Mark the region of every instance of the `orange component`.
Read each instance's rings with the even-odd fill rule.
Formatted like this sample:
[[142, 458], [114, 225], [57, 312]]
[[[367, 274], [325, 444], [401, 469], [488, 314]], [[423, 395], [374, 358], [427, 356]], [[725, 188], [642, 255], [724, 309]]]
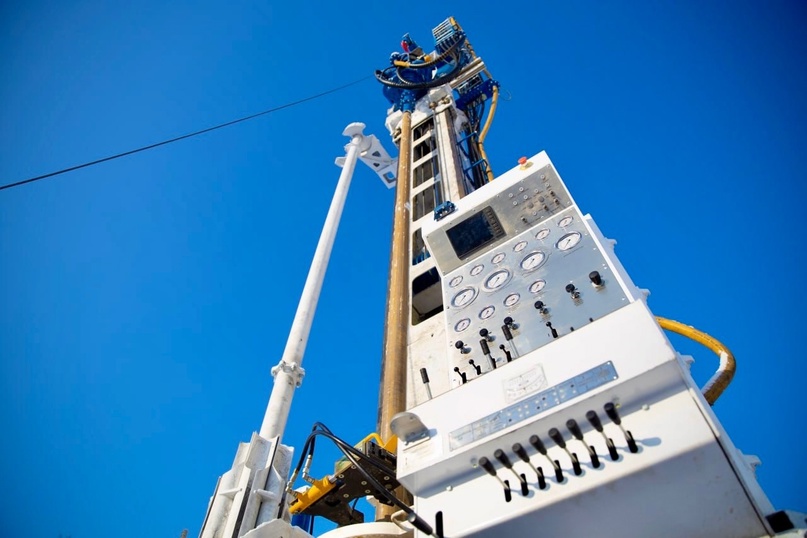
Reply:
[[527, 161], [527, 157], [523, 156], [519, 158], [518, 163], [518, 164], [523, 166]]

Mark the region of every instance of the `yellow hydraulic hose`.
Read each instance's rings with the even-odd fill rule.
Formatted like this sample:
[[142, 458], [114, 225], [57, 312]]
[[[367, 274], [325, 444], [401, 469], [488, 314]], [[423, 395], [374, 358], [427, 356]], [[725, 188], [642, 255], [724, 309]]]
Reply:
[[498, 99], [498, 87], [494, 85], [493, 88], [490, 108], [484, 125], [478, 139], [478, 148], [481, 156], [488, 164], [486, 173], [487, 171], [488, 182], [493, 181], [494, 177], [491, 167], [484, 149], [483, 143], [492, 123], [493, 118], [496, 110]]
[[718, 340], [707, 334], [692, 327], [679, 322], [661, 317], [656, 317], [657, 321], [662, 328], [689, 338], [705, 346], [717, 354], [720, 358], [720, 364], [717, 370], [701, 390], [708, 403], [712, 405], [726, 389], [735, 375], [736, 369], [736, 363], [733, 355], [729, 349]]

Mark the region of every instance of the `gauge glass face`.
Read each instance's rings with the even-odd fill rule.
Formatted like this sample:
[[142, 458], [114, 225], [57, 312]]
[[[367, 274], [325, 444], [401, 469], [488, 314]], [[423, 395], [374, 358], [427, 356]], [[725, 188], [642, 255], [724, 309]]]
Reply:
[[526, 242], [528, 241], [520, 241], [514, 246], [513, 250], [516, 252], [520, 252], [526, 248], [528, 243]]
[[546, 260], [546, 254], [541, 251], [537, 251], [529, 254], [522, 260], [521, 265], [522, 269], [526, 271], [532, 271], [540, 267]]
[[458, 292], [452, 299], [452, 305], [458, 308], [464, 307], [471, 303], [475, 298], [477, 293], [476, 289], [471, 287], [466, 287]]
[[566, 227], [570, 225], [573, 221], [573, 217], [571, 216], [567, 216], [563, 218], [558, 222], [558, 226], [562, 227]]
[[494, 264], [498, 264], [502, 262], [505, 258], [505, 253], [497, 253], [490, 261]]
[[450, 280], [449, 285], [452, 289], [453, 288], [457, 286], [462, 282], [463, 278], [461, 275], [457, 275]]
[[495, 312], [495, 307], [491, 305], [486, 307], [481, 310], [479, 314], [479, 318], [484, 320], [490, 318]]
[[562, 251], [567, 251], [579, 244], [583, 236], [578, 232], [574, 231], [566, 234], [560, 238], [556, 244], [557, 248]]
[[519, 302], [520, 296], [517, 292], [512, 294], [508, 295], [503, 302], [506, 307], [510, 307]]
[[468, 318], [464, 318], [462, 319], [456, 323], [454, 328], [456, 332], [461, 332], [465, 330], [470, 326], [471, 322], [472, 321]]
[[485, 266], [480, 264], [475, 266], [471, 269], [470, 274], [472, 276], [476, 276], [482, 272]]
[[502, 287], [503, 285], [507, 283], [510, 277], [510, 272], [506, 269], [500, 269], [490, 274], [485, 281], [485, 287], [489, 290], [495, 290]]
[[542, 279], [541, 279], [534, 282], [530, 285], [529, 290], [532, 293], [538, 293], [543, 290], [546, 284], [546, 282]]
[[537, 239], [542, 240], [549, 236], [551, 230], [547, 229], [543, 229], [538, 232], [537, 231], [536, 237]]

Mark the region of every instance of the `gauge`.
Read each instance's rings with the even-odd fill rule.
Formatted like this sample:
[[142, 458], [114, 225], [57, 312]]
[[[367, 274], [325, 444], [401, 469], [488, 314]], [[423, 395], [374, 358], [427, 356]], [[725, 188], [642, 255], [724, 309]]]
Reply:
[[489, 318], [493, 315], [495, 311], [495, 307], [491, 305], [482, 309], [479, 314], [479, 318], [484, 320]]
[[574, 220], [572, 216], [566, 216], [559, 221], [558, 224], [559, 227], [566, 227], [570, 225], [573, 221]]
[[484, 268], [484, 265], [480, 264], [475, 266], [470, 270], [470, 274], [471, 276], [475, 276], [481, 273]]
[[537, 239], [542, 240], [546, 238], [550, 233], [550, 230], [545, 228], [536, 233], [536, 237]]
[[456, 307], [461, 308], [466, 306], [472, 302], [476, 298], [477, 292], [476, 288], [470, 287], [466, 287], [458, 292], [452, 299], [452, 305]]
[[520, 296], [518, 293], [514, 293], [509, 295], [504, 299], [503, 303], [506, 307], [510, 307], [519, 302]]
[[461, 275], [457, 275], [450, 280], [449, 285], [452, 289], [453, 288], [457, 286], [462, 282], [463, 278]]
[[527, 241], [520, 241], [515, 245], [513, 249], [515, 252], [519, 252], [523, 250], [527, 247]]
[[465, 330], [470, 326], [471, 322], [472, 321], [468, 318], [463, 318], [455, 324], [454, 328], [456, 332], [461, 332]]
[[490, 261], [494, 264], [498, 264], [502, 262], [505, 258], [505, 253], [497, 253]]
[[536, 293], [540, 292], [544, 288], [546, 284], [545, 280], [541, 279], [539, 279], [531, 284], [528, 290], [532, 293]]
[[490, 274], [485, 281], [485, 286], [487, 289], [492, 291], [501, 287], [509, 281], [511, 274], [507, 269], [500, 269]]
[[536, 251], [529, 254], [521, 261], [521, 268], [527, 271], [532, 271], [540, 267], [546, 260], [546, 254], [541, 251]]
[[576, 246], [582, 239], [582, 235], [578, 232], [574, 231], [566, 234], [560, 238], [556, 244], [557, 248], [562, 251], [566, 251]]

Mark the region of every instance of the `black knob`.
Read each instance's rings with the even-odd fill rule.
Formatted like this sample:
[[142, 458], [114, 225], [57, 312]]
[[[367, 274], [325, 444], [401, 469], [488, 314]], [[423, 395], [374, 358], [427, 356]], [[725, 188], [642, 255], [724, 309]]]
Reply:
[[591, 410], [586, 413], [586, 417], [590, 424], [599, 432], [603, 432], [603, 427], [598, 416], [596, 412]]
[[480, 342], [480, 346], [483, 352], [483, 354], [488, 355], [490, 354], [490, 351], [487, 340], [481, 338]]
[[540, 454], [545, 455], [548, 453], [544, 445], [540, 439], [537, 435], [533, 435], [529, 437], [529, 442]]
[[491, 462], [485, 457], [481, 457], [478, 461], [479, 466], [483, 468], [487, 473], [493, 476], [497, 476], [495, 468]]
[[574, 284], [570, 283], [566, 285], [565, 289], [568, 293], [572, 294], [575, 292], [576, 288]]
[[459, 340], [460, 341], [455, 342], [455, 347], [460, 350], [464, 348], [464, 344], [463, 341]]
[[477, 375], [481, 375], [481, 366], [476, 365], [474, 360], [470, 358], [469, 363], [475, 370]]
[[464, 385], [467, 381], [467, 376], [465, 373], [460, 371], [459, 367], [454, 367], [454, 371], [460, 376], [461, 380], [461, 381]]
[[574, 419], [567, 420], [566, 425], [569, 430], [575, 438], [581, 441], [584, 439], [582, 432], [579, 426]]
[[429, 383], [429, 379], [428, 374], [426, 368], [420, 368], [420, 372], [423, 384], [427, 384]]
[[479, 335], [487, 340], [487, 341], [491, 341], [492, 339], [491, 335], [490, 335], [488, 330], [489, 329], [483, 328], [479, 330]]
[[589, 273], [589, 278], [594, 285], [597, 286], [601, 286], [603, 282], [601, 276], [599, 272], [595, 270]]
[[561, 448], [565, 448], [566, 444], [560, 431], [556, 428], [551, 428], [548, 433], [551, 439]]
[[541, 301], [539, 300], [534, 303], [534, 306], [537, 310], [542, 311], [544, 310], [545, 304]]
[[512, 447], [514, 452], [521, 460], [525, 462], [529, 462], [530, 460], [529, 456], [523, 446], [519, 443], [515, 443]]
[[504, 324], [509, 327], [513, 325], [514, 321], [513, 318], [508, 316], [509, 317], [504, 318]]
[[614, 404], [609, 402], [604, 405], [604, 409], [609, 418], [616, 424], [619, 425], [621, 424], [621, 419], [618, 413]]
[[503, 466], [509, 469], [513, 468], [512, 467], [512, 463], [502, 449], [497, 449], [494, 453], [494, 457], [500, 462], [501, 462]]

